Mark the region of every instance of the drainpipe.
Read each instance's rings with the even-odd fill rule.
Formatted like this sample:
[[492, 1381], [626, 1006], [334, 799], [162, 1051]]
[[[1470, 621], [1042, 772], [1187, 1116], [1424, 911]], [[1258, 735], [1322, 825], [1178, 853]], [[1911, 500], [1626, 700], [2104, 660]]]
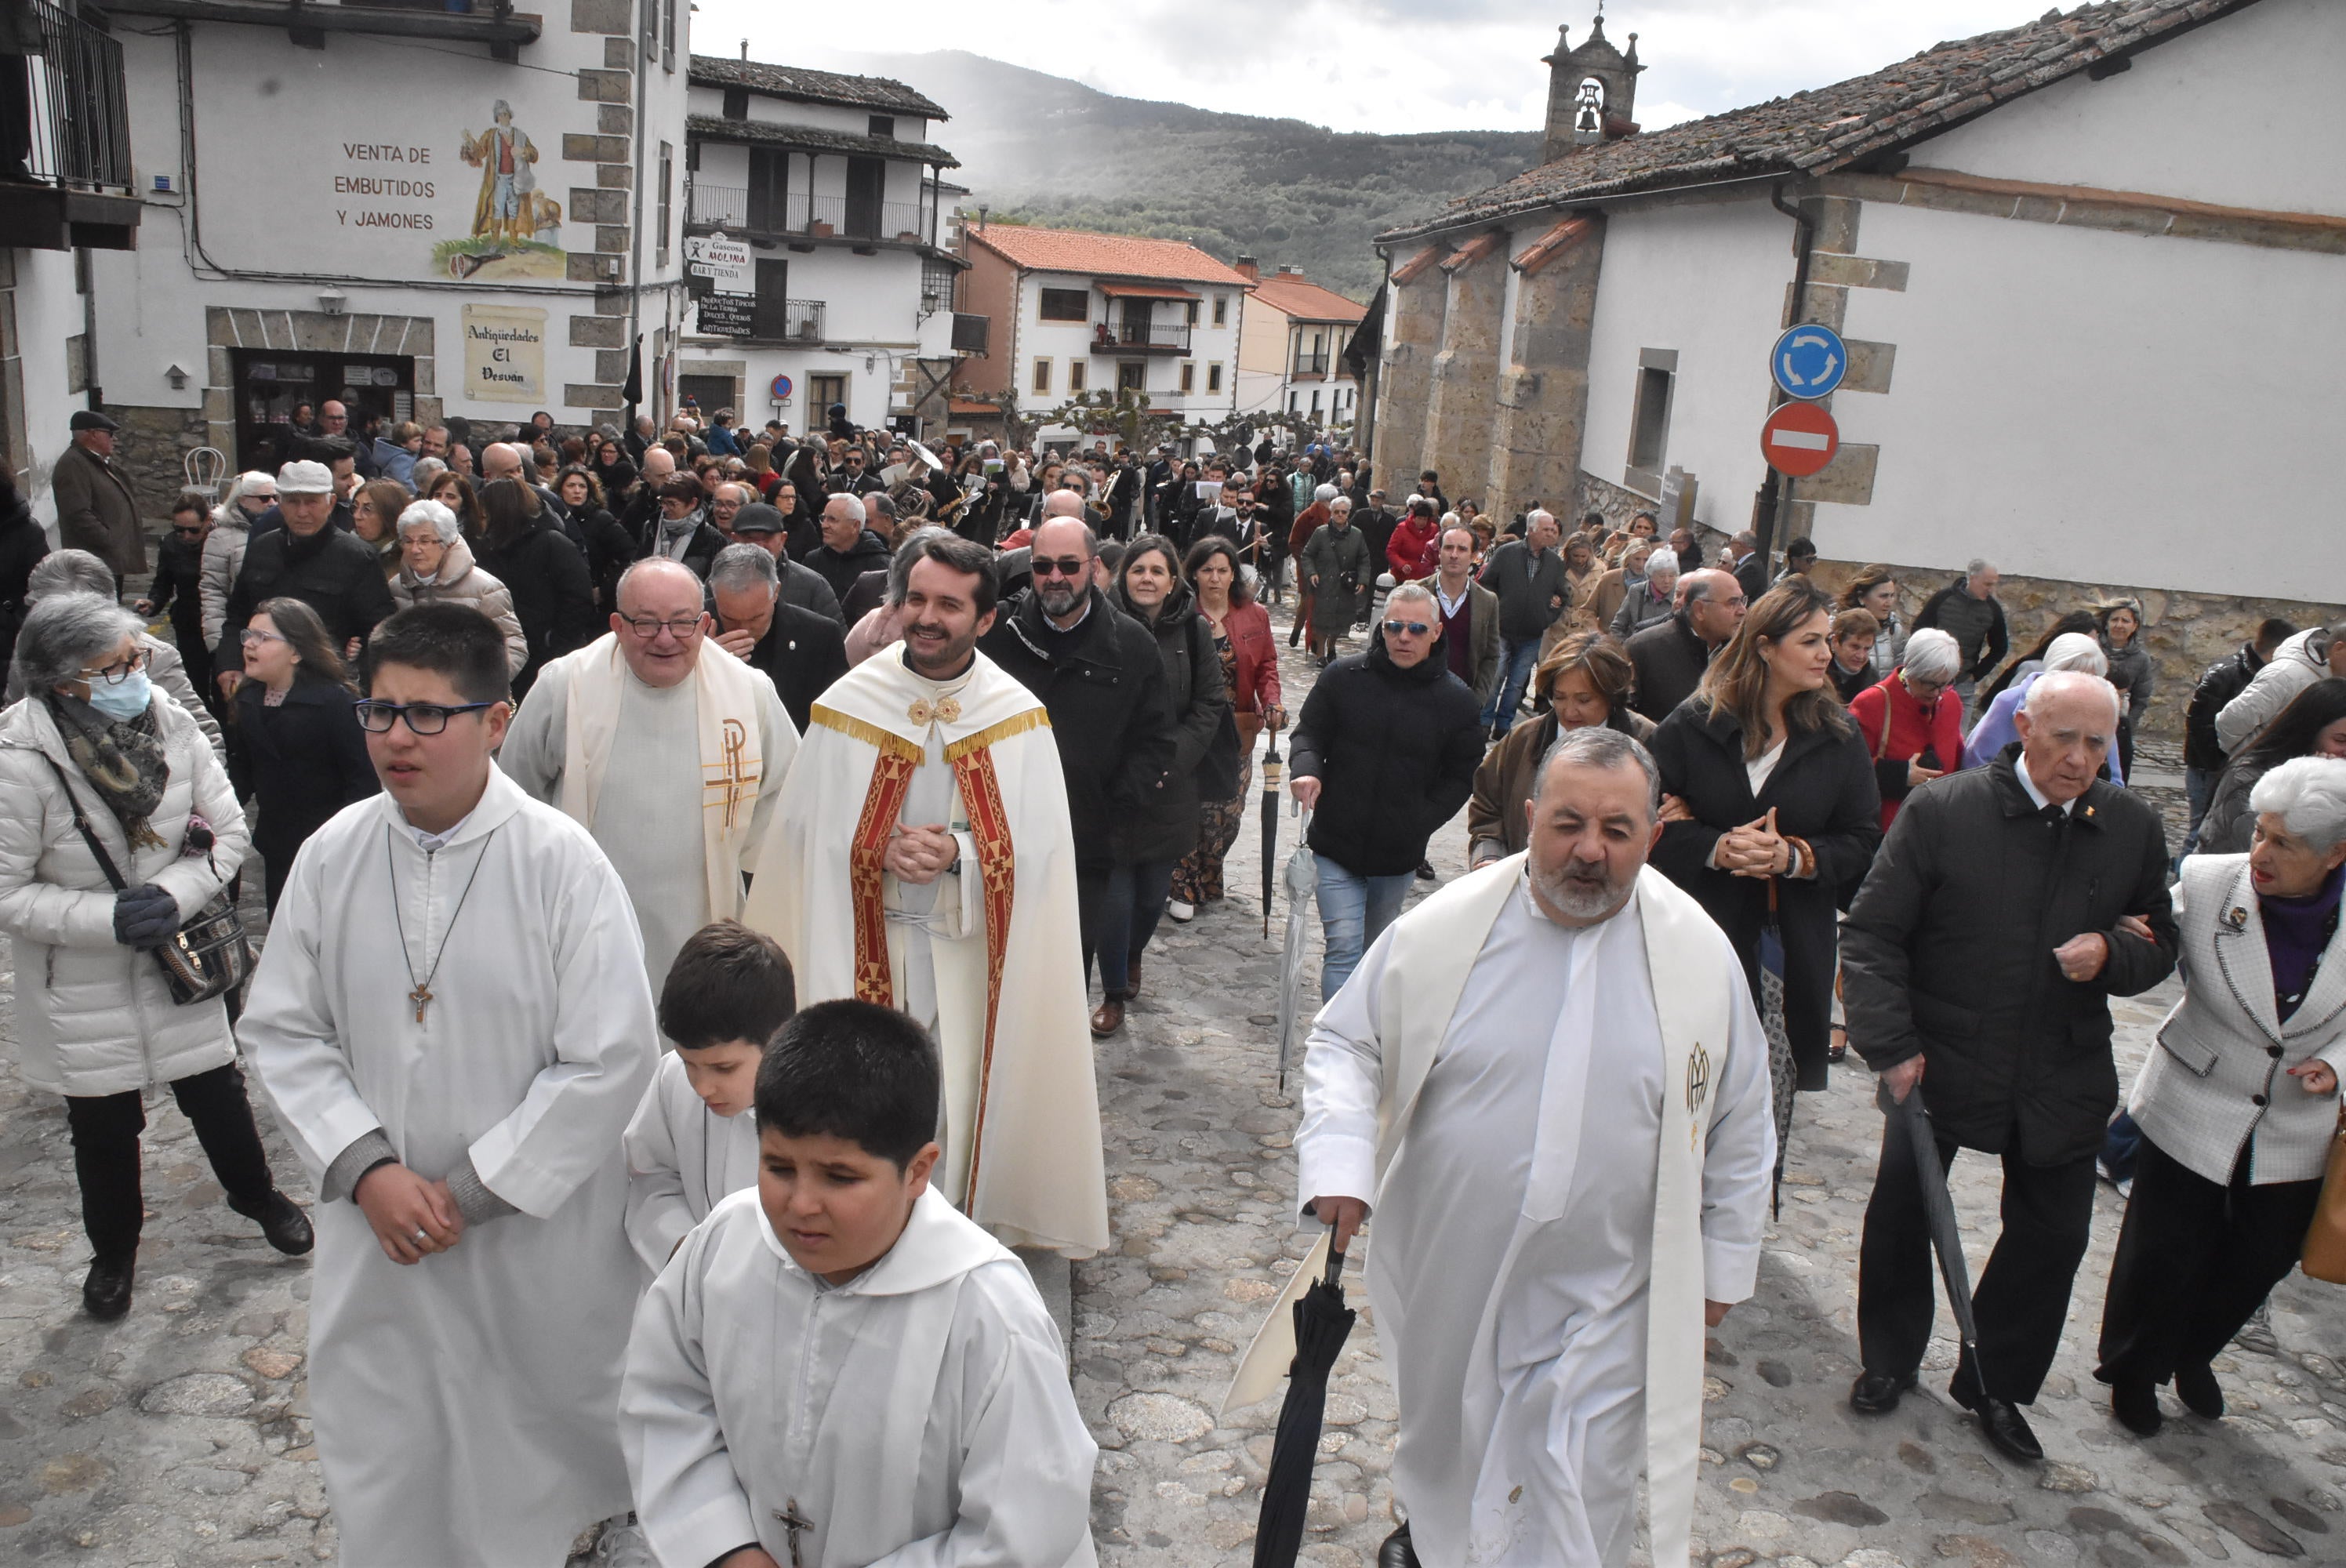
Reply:
[[[648, 55], [643, 46], [640, 11], [634, 17], [635, 90], [633, 96], [630, 247], [628, 256], [627, 337], [632, 363], [643, 378], [643, 334], [644, 260], [651, 252], [644, 229], [645, 187], [649, 175], [647, 167], [648, 103], [657, 53]], [[646, 389], [654, 410], [660, 408], [658, 358], [654, 360]], [[624, 437], [634, 433], [634, 417], [643, 411], [640, 404], [623, 406]]]
[[[1783, 183], [1777, 182], [1770, 187], [1770, 205], [1792, 219], [1797, 227], [1794, 246], [1796, 260], [1792, 297], [1792, 325], [1801, 321], [1813, 248], [1815, 225], [1803, 212], [1785, 200]], [[1792, 497], [1794, 482], [1770, 467], [1767, 472], [1755, 505], [1754, 531], [1764, 564], [1772, 565], [1772, 548], [1780, 509], [1787, 514]]]

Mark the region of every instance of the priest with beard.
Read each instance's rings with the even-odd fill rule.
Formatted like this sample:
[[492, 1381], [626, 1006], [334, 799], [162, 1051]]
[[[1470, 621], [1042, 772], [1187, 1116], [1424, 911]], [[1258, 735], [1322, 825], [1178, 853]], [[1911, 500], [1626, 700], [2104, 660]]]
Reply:
[[939, 1159], [933, 1180], [947, 1200], [1008, 1245], [1086, 1257], [1107, 1247], [1104, 1165], [1077, 912], [1074, 842], [1060, 759], [1044, 704], [975, 647], [994, 619], [996, 588], [992, 551], [939, 530], [914, 536], [902, 604], [903, 640], [852, 668], [816, 700], [751, 888], [743, 920], [777, 938], [790, 955], [805, 1004], [848, 996], [904, 1011], [937, 1039], [944, 1074]]
[[1366, 1284], [1401, 1412], [1392, 1484], [1408, 1521], [1380, 1553], [1382, 1565], [1525, 1564], [1617, 1568], [1629, 1559], [1640, 1475], [1647, 1476], [1655, 1568], [1687, 1568], [1700, 1432], [1705, 1331], [1754, 1290], [1773, 1158], [1767, 1045], [1733, 948], [1696, 902], [1645, 864], [1660, 830], [1658, 777], [1644, 748], [1619, 732], [1594, 727], [1564, 734], [1542, 761], [1528, 808], [1529, 849], [1449, 885], [1393, 923], [1318, 1018], [1308, 1048], [1298, 1154], [1302, 1211], [1328, 1227], [1242, 1365], [1226, 1410], [1270, 1396], [1292, 1357], [1291, 1300], [1375, 1212]]

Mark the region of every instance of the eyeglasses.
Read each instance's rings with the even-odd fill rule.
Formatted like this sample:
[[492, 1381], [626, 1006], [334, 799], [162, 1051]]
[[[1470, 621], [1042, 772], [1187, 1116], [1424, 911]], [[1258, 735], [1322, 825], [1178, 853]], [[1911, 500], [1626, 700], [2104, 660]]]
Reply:
[[268, 641], [287, 642], [287, 638], [274, 632], [248, 627], [240, 633], [240, 645], [247, 647], [257, 647]]
[[148, 652], [142, 647], [136, 650], [127, 658], [94, 670], [87, 669], [80, 672], [80, 678], [86, 681], [118, 685], [147, 666]]
[[664, 620], [650, 616], [637, 617], [621, 616], [620, 618], [638, 637], [648, 640], [665, 630], [679, 640], [689, 637], [699, 630], [703, 616], [697, 615], [693, 616]]
[[1072, 579], [1086, 574], [1089, 565], [1088, 559], [1080, 557], [1047, 558], [1036, 556], [1031, 560], [1031, 575], [1037, 578], [1056, 575]]
[[202, 533], [205, 525], [201, 524], [175, 524], [172, 529], [173, 533], [180, 535], [194, 535]]
[[452, 706], [431, 704], [403, 705], [364, 699], [352, 705], [362, 728], [371, 733], [382, 734], [392, 730], [396, 721], [403, 718], [413, 734], [427, 737], [443, 733], [453, 715], [480, 711], [504, 705], [498, 702], [483, 702]]
[[1433, 628], [1429, 623], [1418, 621], [1404, 621], [1387, 619], [1382, 625], [1387, 636], [1399, 636], [1404, 634], [1412, 636], [1425, 636]]

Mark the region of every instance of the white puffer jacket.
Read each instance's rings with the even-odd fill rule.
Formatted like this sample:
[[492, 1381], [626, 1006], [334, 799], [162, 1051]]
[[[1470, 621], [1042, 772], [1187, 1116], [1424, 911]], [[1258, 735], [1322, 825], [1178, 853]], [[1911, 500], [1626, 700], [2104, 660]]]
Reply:
[[240, 510], [234, 502], [215, 512], [215, 525], [204, 541], [198, 589], [205, 646], [216, 650], [225, 626], [226, 606], [250, 543], [249, 522], [240, 515], [233, 523], [221, 520]]
[[[0, 713], [0, 928], [15, 939], [17, 1031], [23, 1076], [35, 1088], [72, 1096], [106, 1095], [164, 1084], [230, 1063], [237, 1054], [222, 1001], [177, 1006], [155, 956], [118, 944], [112, 931], [116, 893], [75, 826], [72, 810], [49, 758], [64, 769], [95, 835], [131, 885], [152, 882], [173, 894], [184, 919], [199, 910], [240, 867], [250, 850], [247, 824], [223, 769], [193, 719], [177, 703], [158, 695], [154, 708], [166, 745], [169, 781], [149, 824], [165, 843], [133, 855], [120, 824], [72, 762], [46, 699], [27, 697]], [[218, 837], [210, 858], [179, 854], [191, 809], [204, 815]]]

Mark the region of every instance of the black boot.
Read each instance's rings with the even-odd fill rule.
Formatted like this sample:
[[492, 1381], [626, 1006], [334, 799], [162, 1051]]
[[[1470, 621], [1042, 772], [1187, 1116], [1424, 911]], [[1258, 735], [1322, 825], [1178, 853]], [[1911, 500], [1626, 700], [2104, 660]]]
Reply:
[[117, 1258], [94, 1258], [85, 1280], [83, 1294], [86, 1310], [95, 1320], [114, 1321], [126, 1315], [131, 1303], [135, 1269], [135, 1253]]
[[1382, 1543], [1377, 1555], [1377, 1568], [1420, 1568], [1420, 1563], [1412, 1545], [1409, 1526], [1404, 1522]]
[[295, 1257], [311, 1252], [314, 1244], [314, 1233], [310, 1220], [301, 1208], [280, 1192], [272, 1190], [266, 1200], [257, 1205], [248, 1205], [230, 1198], [228, 1206], [235, 1212], [259, 1222], [268, 1241], [279, 1252]]

